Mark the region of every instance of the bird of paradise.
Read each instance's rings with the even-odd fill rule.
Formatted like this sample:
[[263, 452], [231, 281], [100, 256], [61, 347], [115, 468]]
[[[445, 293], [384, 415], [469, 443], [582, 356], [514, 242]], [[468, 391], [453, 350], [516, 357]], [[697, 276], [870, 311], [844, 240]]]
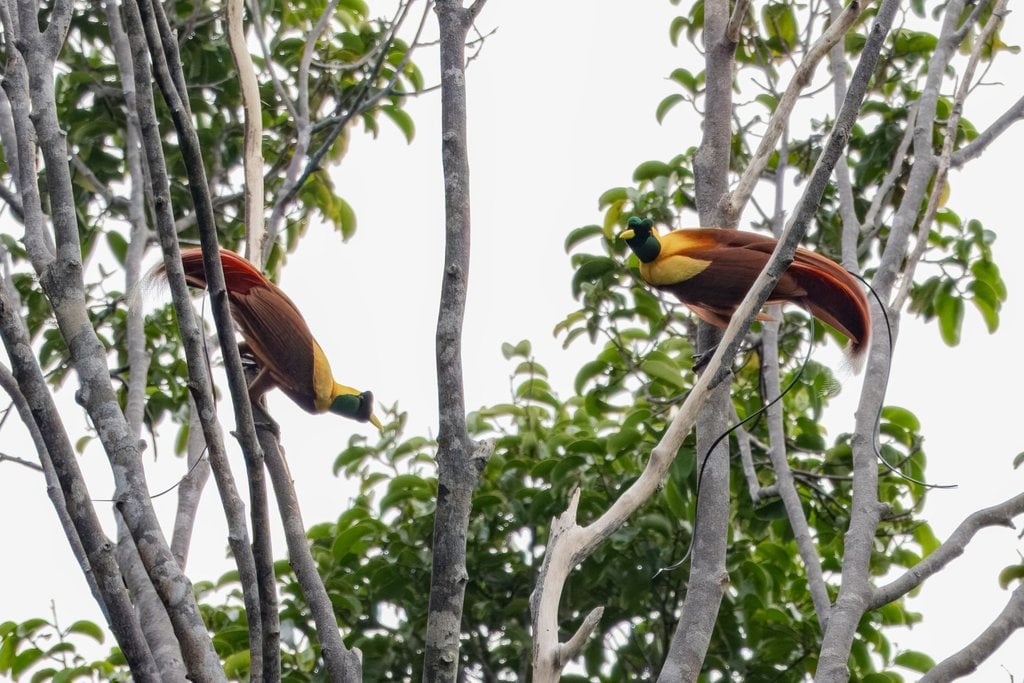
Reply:
[[[329, 362], [298, 308], [286, 294], [243, 257], [229, 250], [221, 249], [220, 254], [231, 314], [247, 346], [259, 367], [258, 375], [249, 385], [250, 398], [254, 401], [273, 388], [279, 388], [298, 405], [311, 414], [329, 412], [363, 422], [369, 422], [379, 429], [383, 427], [373, 412], [373, 394], [369, 391], [360, 391], [335, 381]], [[186, 280], [189, 285], [205, 290], [207, 283], [201, 248], [187, 248], [180, 253]], [[156, 274], [166, 276], [162, 266], [157, 268]]]
[[[640, 275], [649, 285], [674, 295], [704, 321], [719, 328], [725, 328], [757, 277], [769, 260], [778, 240], [760, 234], [730, 229], [708, 228], [679, 229], [661, 235], [650, 220], [632, 216], [620, 236], [640, 259]], [[803, 248], [798, 248], [793, 259], [765, 303], [795, 302], [851, 339], [847, 351], [856, 365], [861, 359], [870, 338], [870, 315], [867, 299], [857, 280], [843, 268], [829, 259]]]

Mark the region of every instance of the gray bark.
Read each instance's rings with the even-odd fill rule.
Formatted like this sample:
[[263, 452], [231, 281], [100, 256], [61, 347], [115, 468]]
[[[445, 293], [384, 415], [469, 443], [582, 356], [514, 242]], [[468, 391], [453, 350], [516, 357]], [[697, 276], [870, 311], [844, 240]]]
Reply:
[[469, 8], [463, 7], [462, 0], [440, 0], [435, 4], [440, 30], [442, 121], [442, 159], [444, 176], [446, 229], [444, 270], [436, 335], [436, 356], [439, 408], [438, 453], [438, 493], [432, 544], [433, 557], [424, 660], [423, 681], [455, 681], [459, 672], [461, 622], [468, 573], [465, 562], [468, 527], [473, 493], [486, 460], [474, 457], [474, 445], [466, 429], [461, 350], [461, 338], [468, 282], [470, 247], [470, 196], [466, 125], [465, 44], [467, 33], [484, 1], [478, 0]]
[[266, 456], [265, 462], [274, 489], [284, 528], [290, 563], [312, 616], [320, 643], [322, 655], [331, 681], [338, 683], [358, 683], [362, 678], [361, 656], [358, 650], [350, 650], [346, 648], [340, 636], [332, 604], [309, 548], [298, 501], [284, 455], [281, 451], [276, 437], [270, 430], [261, 428], [258, 433]]

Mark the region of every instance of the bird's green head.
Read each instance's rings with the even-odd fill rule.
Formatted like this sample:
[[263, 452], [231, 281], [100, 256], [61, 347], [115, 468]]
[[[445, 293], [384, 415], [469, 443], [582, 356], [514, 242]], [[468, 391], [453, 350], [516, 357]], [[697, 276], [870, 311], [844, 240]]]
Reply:
[[656, 231], [651, 220], [646, 218], [642, 219], [636, 215], [628, 218], [627, 229], [620, 233], [618, 237], [625, 240], [628, 245], [643, 263], [649, 263], [657, 259], [661, 250], [661, 245]]
[[328, 408], [329, 412], [362, 422], [369, 422], [382, 432], [382, 425], [378, 418], [373, 414], [373, 394], [369, 390], [356, 394], [342, 394], [337, 396]]

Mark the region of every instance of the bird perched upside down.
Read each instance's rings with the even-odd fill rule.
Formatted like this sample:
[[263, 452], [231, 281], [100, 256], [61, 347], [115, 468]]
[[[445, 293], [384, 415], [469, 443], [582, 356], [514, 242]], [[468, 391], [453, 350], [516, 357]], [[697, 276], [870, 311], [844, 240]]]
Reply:
[[[640, 274], [648, 284], [673, 294], [705, 322], [724, 329], [736, 310], [769, 260], [778, 240], [755, 233], [717, 228], [678, 229], [661, 236], [650, 219], [629, 218], [626, 230], [619, 235], [640, 259]], [[804, 307], [814, 315], [850, 338], [848, 352], [855, 363], [859, 360], [867, 347], [870, 334], [870, 316], [867, 298], [855, 278], [833, 261], [804, 248], [798, 248], [793, 260], [765, 303], [793, 302]]]
[[[221, 249], [220, 255], [232, 317], [259, 367], [258, 375], [248, 387], [253, 402], [272, 388], [278, 387], [297, 404], [309, 413], [330, 412], [363, 422], [369, 421], [380, 430], [383, 426], [373, 412], [373, 397], [370, 391], [361, 392], [335, 381], [327, 359], [297, 307], [283, 291], [259, 272], [250, 262], [232, 251]], [[181, 257], [186, 280], [190, 286], [206, 289], [207, 284], [201, 248], [182, 249]], [[164, 274], [163, 268], [159, 267], [155, 273]]]

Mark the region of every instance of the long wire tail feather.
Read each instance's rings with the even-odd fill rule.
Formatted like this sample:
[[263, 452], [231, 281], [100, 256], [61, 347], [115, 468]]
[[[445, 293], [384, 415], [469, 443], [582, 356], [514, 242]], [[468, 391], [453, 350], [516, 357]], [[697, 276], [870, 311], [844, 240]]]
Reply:
[[[872, 446], [877, 460], [891, 472], [905, 480], [928, 489], [951, 489], [958, 488], [958, 484], [935, 484], [922, 481], [904, 473], [888, 462], [882, 455], [879, 440], [882, 413], [884, 405], [880, 404], [874, 423]], [[892, 359], [894, 348], [894, 342], [891, 326], [885, 306], [879, 295], [866, 279], [860, 275], [851, 271], [846, 271], [853, 277], [863, 283], [877, 303], [885, 324], [888, 337], [889, 355], [888, 360], [889, 366], [886, 371], [883, 384], [887, 385], [891, 370]]]
[[[774, 398], [749, 415], [732, 426], [716, 438], [706, 452], [699, 469], [695, 494], [695, 500], [699, 500], [699, 495], [705, 468], [710, 457], [719, 443], [736, 430], [764, 413], [772, 406], [782, 400], [784, 396], [790, 392], [801, 378], [811, 358], [813, 346], [815, 324], [813, 315], [809, 319], [809, 334], [807, 355], [796, 374], [787, 386]], [[694, 538], [696, 534], [699, 508], [695, 506], [694, 522], [689, 545], [683, 557], [668, 567], [661, 568], [654, 574], [652, 578], [656, 577], [663, 572], [671, 571], [682, 565], [692, 554]]]

